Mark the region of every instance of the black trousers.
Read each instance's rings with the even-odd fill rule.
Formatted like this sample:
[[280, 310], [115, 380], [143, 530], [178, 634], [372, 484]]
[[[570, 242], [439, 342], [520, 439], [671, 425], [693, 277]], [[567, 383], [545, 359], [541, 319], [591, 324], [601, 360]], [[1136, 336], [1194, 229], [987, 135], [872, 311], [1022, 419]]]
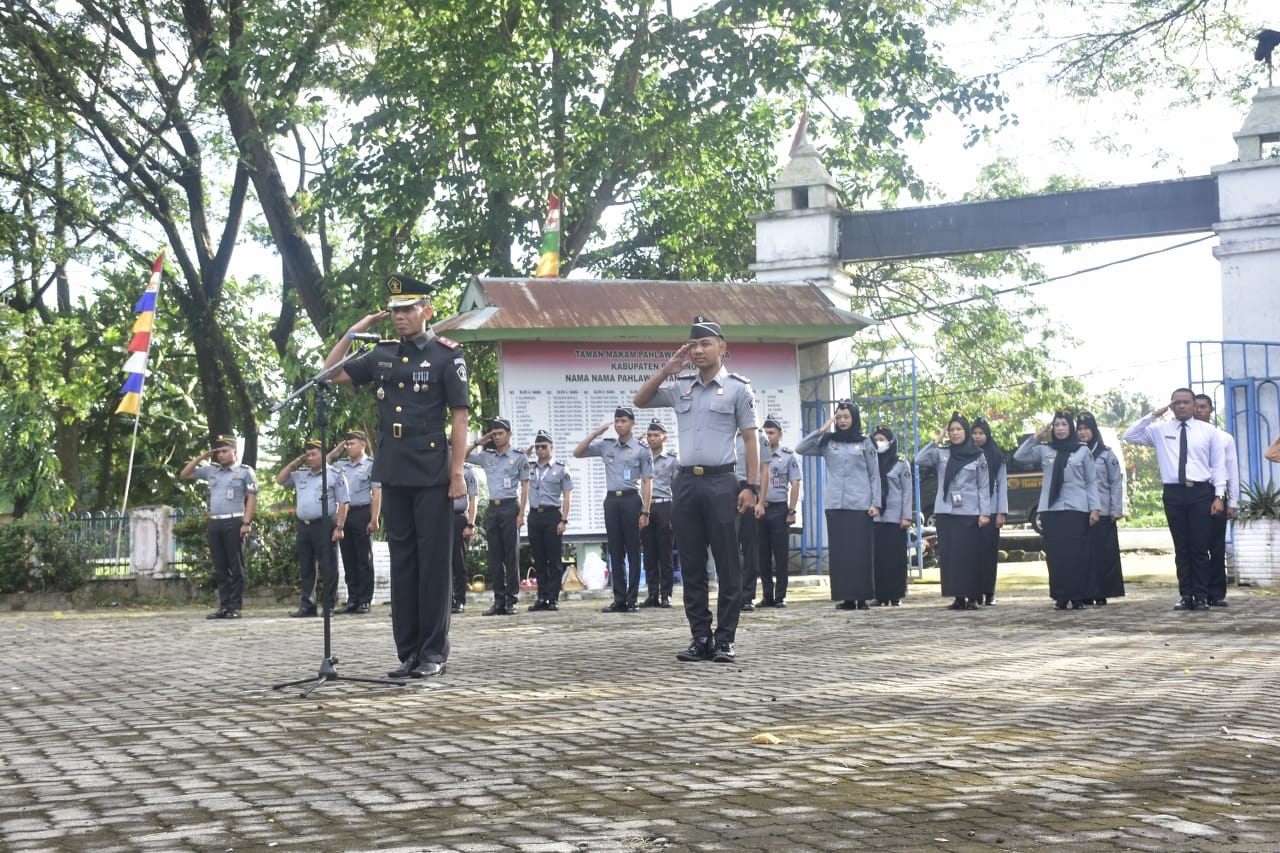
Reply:
[[297, 546], [300, 568], [301, 596], [300, 604], [303, 609], [318, 610], [317, 593], [317, 576], [323, 577], [322, 607], [332, 610], [336, 596], [337, 584], [337, 544], [332, 541], [332, 533], [335, 528], [334, 519], [320, 519], [307, 523], [299, 519], [297, 527]]
[[[764, 516], [757, 521], [758, 567], [762, 590], [762, 598], [765, 603], [784, 601], [786, 596], [789, 571], [789, 526], [787, 522], [788, 503], [784, 501], [766, 503]], [[754, 584], [752, 584], [750, 597], [754, 597]], [[744, 592], [744, 602], [749, 596]]]
[[371, 537], [368, 532], [368, 525], [371, 520], [371, 505], [353, 506], [349, 508], [343, 529], [345, 534], [339, 544], [345, 575], [348, 602], [367, 605], [372, 603], [374, 584], [374, 574]]
[[519, 588], [518, 546], [519, 532], [516, 522], [518, 511], [517, 499], [502, 499], [501, 504], [489, 503], [485, 518], [485, 530], [488, 548], [488, 565], [495, 606], [514, 607], [518, 600]]
[[[757, 541], [757, 520], [754, 516], [754, 505], [746, 512], [738, 514], [738, 544], [743, 586], [742, 595], [742, 602], [750, 602], [754, 600], [757, 584], [758, 546]], [[739, 491], [746, 486], [746, 481], [738, 481]]]
[[539, 601], [558, 602], [563, 568], [561, 561], [562, 539], [556, 530], [562, 516], [560, 507], [534, 507], [529, 510], [527, 528], [538, 592], [537, 597]]
[[1223, 514], [1218, 516], [1210, 516], [1209, 576], [1207, 588], [1208, 599], [1225, 599], [1227, 592], [1227, 580], [1225, 564], [1226, 536], [1228, 524], [1228, 519], [1224, 508]]
[[468, 582], [466, 558], [466, 542], [463, 532], [466, 525], [466, 512], [454, 511], [453, 516], [452, 547], [451, 564], [452, 568], [451, 591], [451, 604], [456, 605], [465, 605]]
[[714, 638], [716, 642], [734, 642], [739, 621], [742, 589], [742, 576], [739, 564], [736, 529], [738, 482], [734, 472], [699, 476], [681, 472], [673, 479], [673, 527], [681, 561], [685, 612], [694, 638], [713, 636], [712, 621], [709, 605], [708, 548], [715, 559], [718, 577], [718, 595]]
[[641, 562], [639, 518], [643, 502], [638, 491], [625, 491], [620, 496], [611, 490], [606, 497], [603, 505], [610, 565], [614, 604], [635, 605], [638, 596]]
[[651, 501], [650, 510], [651, 514], [647, 526], [641, 530], [641, 538], [648, 597], [654, 599], [671, 598], [674, 582], [674, 563], [673, 558], [674, 536], [672, 525], [672, 504], [671, 500], [659, 501]]
[[382, 513], [389, 549], [393, 633], [399, 660], [444, 663], [449, 653], [451, 549], [453, 514], [447, 484], [425, 487], [383, 486]]
[[240, 532], [242, 518], [238, 516], [233, 518], [209, 520], [207, 526], [207, 538], [213, 560], [219, 598], [219, 609], [242, 610], [245, 579], [243, 541]]
[[1164, 508], [1175, 550], [1175, 562], [1181, 595], [1185, 597], [1208, 598], [1210, 585], [1210, 565], [1209, 554], [1212, 518], [1210, 512], [1214, 496], [1213, 484], [1200, 483], [1190, 487], [1180, 484], [1165, 484], [1163, 491]]

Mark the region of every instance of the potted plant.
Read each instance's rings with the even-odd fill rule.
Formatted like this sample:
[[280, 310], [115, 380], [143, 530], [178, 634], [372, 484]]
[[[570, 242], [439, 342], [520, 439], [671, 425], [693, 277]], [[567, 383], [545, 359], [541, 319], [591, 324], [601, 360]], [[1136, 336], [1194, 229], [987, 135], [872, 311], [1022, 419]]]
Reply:
[[1264, 487], [1256, 483], [1242, 487], [1240, 505], [1234, 529], [1232, 555], [1233, 569], [1238, 585], [1275, 586], [1280, 577], [1275, 564], [1280, 557], [1280, 489], [1269, 479]]

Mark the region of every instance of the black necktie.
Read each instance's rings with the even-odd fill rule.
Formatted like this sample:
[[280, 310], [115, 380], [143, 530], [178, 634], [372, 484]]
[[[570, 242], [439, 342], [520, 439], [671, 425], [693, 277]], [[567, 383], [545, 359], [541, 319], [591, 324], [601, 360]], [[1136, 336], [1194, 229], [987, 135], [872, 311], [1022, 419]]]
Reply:
[[1180, 424], [1179, 455], [1178, 460], [1178, 477], [1179, 483], [1185, 483], [1187, 479], [1188, 446], [1187, 429], [1187, 422], [1183, 420]]

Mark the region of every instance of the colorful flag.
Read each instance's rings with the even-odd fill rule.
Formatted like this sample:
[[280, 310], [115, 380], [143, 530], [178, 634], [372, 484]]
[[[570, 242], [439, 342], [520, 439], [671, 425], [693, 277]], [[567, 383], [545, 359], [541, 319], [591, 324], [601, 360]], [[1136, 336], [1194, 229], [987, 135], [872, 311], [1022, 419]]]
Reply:
[[548, 209], [544, 229], [544, 234], [540, 257], [535, 274], [538, 278], [559, 278], [559, 233], [560, 217], [559, 200], [553, 192], [548, 199]]
[[796, 152], [801, 146], [807, 142], [808, 109], [806, 104], [804, 107], [796, 129], [790, 151], [790, 156], [794, 156]]
[[163, 253], [155, 260], [147, 287], [135, 306], [136, 318], [131, 330], [133, 335], [128, 348], [129, 356], [123, 368], [126, 378], [121, 390], [122, 398], [115, 412], [138, 416], [146, 368], [164, 257]]

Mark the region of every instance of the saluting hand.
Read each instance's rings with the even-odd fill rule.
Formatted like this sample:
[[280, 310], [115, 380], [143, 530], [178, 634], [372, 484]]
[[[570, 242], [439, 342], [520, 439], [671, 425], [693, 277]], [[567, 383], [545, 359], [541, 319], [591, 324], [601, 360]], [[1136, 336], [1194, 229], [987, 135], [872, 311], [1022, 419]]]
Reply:
[[1036, 439], [1039, 441], [1046, 441], [1050, 437], [1052, 430], [1052, 424], [1048, 424], [1040, 429], [1036, 434]]
[[375, 324], [387, 319], [390, 315], [390, 311], [384, 310], [373, 314], [366, 315], [354, 324], [350, 329], [351, 332], [359, 333], [369, 331]]
[[677, 349], [662, 369], [663, 373], [669, 377], [682, 373], [688, 363], [688, 353], [690, 348], [690, 344], [686, 342]]
[[1165, 404], [1167, 405], [1162, 406], [1156, 410], [1152, 413], [1152, 419], [1158, 418], [1164, 415], [1169, 409], [1169, 405]]

